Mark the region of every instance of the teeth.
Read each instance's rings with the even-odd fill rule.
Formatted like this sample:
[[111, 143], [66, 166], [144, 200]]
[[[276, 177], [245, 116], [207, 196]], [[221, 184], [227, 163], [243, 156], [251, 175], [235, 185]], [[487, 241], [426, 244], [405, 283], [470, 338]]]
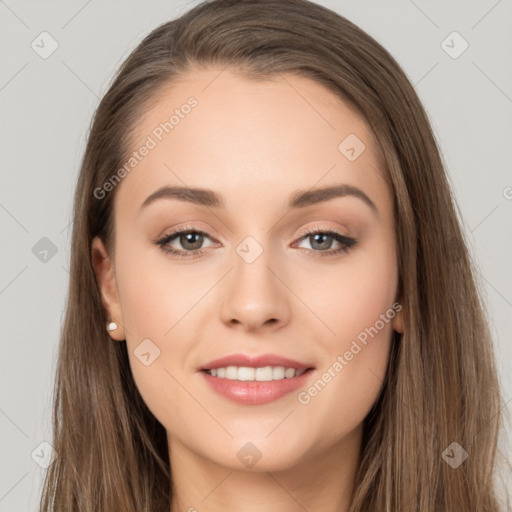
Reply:
[[275, 380], [279, 380], [284, 378], [285, 376], [285, 368], [283, 367], [275, 367], [273, 368], [272, 369], [272, 379]]
[[[266, 366], [268, 367], [264, 367], [255, 369], [255, 380], [258, 381], [269, 381], [273, 380], [273, 370], [271, 366]], [[241, 367], [240, 372], [242, 369]]]
[[209, 374], [215, 377], [224, 378], [231, 380], [250, 381], [262, 381], [282, 380], [286, 378], [291, 378], [302, 375], [307, 370], [297, 370], [293, 368], [286, 368], [281, 366], [275, 367], [269, 366], [257, 368], [247, 367], [227, 366], [229, 367], [206, 370]]
[[230, 380], [237, 380], [238, 378], [238, 368], [235, 366], [229, 366], [226, 368], [226, 372], [225, 377], [226, 378]]
[[235, 374], [234, 380], [238, 378], [238, 380], [245, 381], [253, 381], [255, 378], [255, 369], [253, 368], [245, 367], [241, 367], [237, 369], [236, 367], [233, 367], [235, 370], [234, 376]]
[[285, 378], [291, 378], [295, 376], [295, 370], [290, 368], [287, 368], [285, 371]]

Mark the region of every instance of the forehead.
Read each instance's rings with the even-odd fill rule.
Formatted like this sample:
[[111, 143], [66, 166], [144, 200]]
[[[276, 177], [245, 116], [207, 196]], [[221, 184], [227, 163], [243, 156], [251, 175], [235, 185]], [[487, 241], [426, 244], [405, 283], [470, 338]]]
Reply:
[[310, 79], [289, 74], [280, 74], [264, 80], [250, 79], [230, 69], [204, 68], [191, 71], [161, 89], [153, 98], [135, 128], [131, 151], [137, 152], [143, 145], [151, 147], [124, 179], [119, 194], [119, 202], [138, 207], [147, 196], [163, 185], [193, 186], [218, 190], [234, 207], [235, 195], [245, 205], [259, 197], [279, 203], [286, 201], [293, 190], [344, 183], [364, 188], [367, 192], [382, 195], [386, 185], [376, 142], [364, 119], [344, 101], [322, 85]]

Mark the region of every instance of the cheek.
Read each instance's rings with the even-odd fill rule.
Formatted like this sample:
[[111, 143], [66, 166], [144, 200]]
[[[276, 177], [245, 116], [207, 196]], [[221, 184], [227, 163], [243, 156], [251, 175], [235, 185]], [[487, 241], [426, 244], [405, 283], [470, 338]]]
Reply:
[[[131, 244], [127, 245], [120, 242], [117, 247], [116, 266], [118, 286], [126, 334], [127, 349], [132, 373], [138, 389], [147, 406], [159, 421], [169, 423], [169, 418], [165, 419], [171, 406], [174, 414], [179, 414], [181, 406], [185, 401], [180, 399], [182, 391], [178, 383], [182, 382], [181, 367], [190, 349], [187, 343], [190, 337], [177, 335], [193, 314], [193, 307], [206, 290], [206, 280], [204, 286], [190, 285], [190, 275], [176, 267], [172, 269], [165, 257], [155, 258], [153, 250]], [[170, 401], [170, 395], [178, 399]]]
[[[319, 332], [324, 334], [323, 338], [330, 352], [343, 350], [349, 341], [371, 326], [395, 303], [398, 281], [398, 271], [395, 251], [388, 238], [382, 236], [366, 246], [345, 255], [333, 265], [317, 265], [313, 268], [307, 262], [298, 274], [304, 276], [296, 280], [295, 291], [306, 303], [317, 318]], [[389, 323], [382, 329], [384, 337], [391, 332]]]
[[393, 319], [397, 313], [393, 306], [396, 296], [398, 276], [396, 257], [393, 249], [382, 243], [379, 250], [373, 248], [371, 254], [361, 251], [357, 257], [347, 257], [344, 263], [315, 277], [315, 288], [310, 288], [308, 305], [325, 324], [318, 327], [326, 334], [317, 337], [317, 342], [324, 355], [315, 380], [310, 387], [304, 390], [298, 400], [312, 416], [304, 415], [305, 421], [310, 423], [310, 429], [321, 418], [320, 424], [329, 421], [332, 426], [332, 436], [342, 435], [362, 421], [375, 402], [384, 381], [393, 333]]
[[119, 244], [119, 256], [116, 260], [119, 291], [125, 325], [133, 344], [137, 340], [147, 338], [163, 341], [168, 340], [172, 335], [172, 329], [193, 310], [194, 306], [211, 285], [211, 273], [204, 271], [204, 266], [181, 265], [170, 262], [158, 247], [148, 247], [147, 243], [130, 244], [129, 248]]

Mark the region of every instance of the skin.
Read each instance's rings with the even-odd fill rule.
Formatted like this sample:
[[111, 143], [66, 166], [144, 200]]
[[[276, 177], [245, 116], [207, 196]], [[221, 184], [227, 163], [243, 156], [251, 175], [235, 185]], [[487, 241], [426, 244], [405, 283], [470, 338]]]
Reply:
[[[119, 326], [111, 335], [114, 340], [126, 340], [134, 379], [146, 404], [167, 431], [173, 479], [173, 511], [296, 511], [301, 506], [310, 511], [348, 511], [361, 446], [362, 422], [376, 400], [384, 379], [393, 329], [403, 333], [402, 313], [398, 313], [307, 405], [299, 403], [296, 391], [268, 404], [256, 406], [236, 404], [213, 392], [197, 369], [209, 361], [235, 352], [251, 355], [274, 353], [315, 366], [305, 390], [350, 348], [352, 341], [397, 302], [398, 275], [392, 192], [380, 164], [376, 143], [364, 120], [337, 96], [310, 79], [287, 74], [256, 83], [229, 69], [207, 68], [190, 71], [179, 81], [161, 92], [139, 123], [134, 150], [175, 109], [193, 95], [199, 103], [117, 186], [114, 211], [116, 236], [114, 254], [108, 255], [100, 239], [93, 240], [93, 260], [106, 309]], [[345, 196], [291, 211], [286, 204], [294, 191], [348, 183], [363, 190], [378, 207], [378, 216], [360, 198]], [[173, 199], [160, 199], [139, 212], [143, 200], [163, 185], [209, 188], [224, 196], [227, 208], [211, 208]], [[194, 258], [177, 258], [164, 252], [154, 241], [182, 226], [205, 231], [204, 253]], [[324, 256], [313, 238], [300, 235], [306, 226], [325, 231], [334, 229], [359, 241], [347, 252]], [[353, 132], [367, 147], [356, 160], [351, 162], [337, 149], [341, 141]], [[260, 244], [264, 252], [250, 265], [235, 250], [249, 234]], [[160, 349], [160, 356], [146, 367], [133, 352], [147, 337]], [[261, 458], [251, 469], [243, 465], [236, 454], [249, 441], [261, 451]], [[178, 251], [192, 250], [179, 237], [170, 243]], [[331, 250], [342, 246], [333, 238]]]

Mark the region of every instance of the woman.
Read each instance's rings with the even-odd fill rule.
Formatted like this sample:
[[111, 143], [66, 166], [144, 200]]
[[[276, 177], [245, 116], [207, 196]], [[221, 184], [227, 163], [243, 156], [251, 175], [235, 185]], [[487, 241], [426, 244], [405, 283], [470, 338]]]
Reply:
[[345, 18], [306, 0], [216, 0], [197, 6], [178, 19], [156, 28], [129, 56], [96, 111], [76, 188], [68, 306], [59, 353], [54, 415], [54, 448], [59, 455], [47, 472], [41, 510], [206, 511], [226, 510], [437, 511], [499, 511], [494, 485], [501, 402], [489, 331], [443, 165], [426, 114], [413, 88], [394, 59], [377, 42]]

